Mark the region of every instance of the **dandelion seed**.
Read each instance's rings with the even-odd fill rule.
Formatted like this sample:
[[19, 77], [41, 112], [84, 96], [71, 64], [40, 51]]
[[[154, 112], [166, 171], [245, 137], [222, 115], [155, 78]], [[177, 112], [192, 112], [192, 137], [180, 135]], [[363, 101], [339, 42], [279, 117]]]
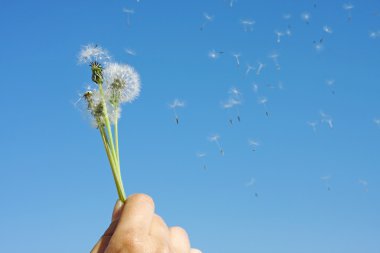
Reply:
[[332, 117], [326, 114], [322, 111], [320, 111], [321, 121], [322, 123], [326, 123], [329, 127], [331, 130], [333, 127], [333, 121]]
[[252, 177], [249, 182], [248, 181], [245, 185], [246, 187], [250, 187], [254, 185], [256, 181], [256, 180]]
[[325, 81], [327, 82], [326, 83], [329, 88], [330, 89], [332, 94], [335, 95], [335, 89], [334, 91], [333, 87], [335, 83], [335, 80], [333, 79], [329, 79]]
[[369, 37], [373, 39], [379, 38], [380, 36], [380, 30], [376, 31], [372, 31], [369, 33]]
[[286, 13], [282, 15], [283, 19], [287, 20], [291, 19], [292, 15], [290, 13]]
[[360, 179], [359, 178], [358, 182], [364, 189], [365, 192], [368, 192], [368, 182], [366, 180]]
[[256, 22], [254, 20], [250, 19], [242, 19], [241, 18], [240, 23], [243, 27], [245, 32], [251, 32], [253, 31], [253, 27]]
[[130, 16], [135, 13], [133, 9], [129, 9], [125, 8], [124, 7], [123, 12], [127, 14], [127, 23], [129, 27], [130, 25]]
[[207, 170], [207, 167], [204, 160], [205, 160], [206, 154], [207, 153], [197, 153], [196, 156], [203, 161], [203, 169], [206, 170]]
[[354, 7], [354, 5], [350, 3], [345, 3], [344, 5], [343, 3], [343, 8], [346, 12], [347, 10], [347, 16], [348, 14], [347, 18], [349, 22], [350, 21], [352, 20], [352, 11]]
[[328, 191], [331, 191], [330, 181], [332, 177], [328, 175], [329, 176], [323, 176], [320, 178], [323, 182], [324, 181], [326, 187]]
[[253, 69], [254, 71], [254, 67], [252, 65], [248, 64], [247, 63], [246, 74], [247, 76]]
[[248, 139], [248, 144], [252, 149], [252, 151], [256, 151], [258, 146], [261, 144], [258, 142], [258, 141], [250, 139], [249, 141]]
[[138, 73], [134, 69], [134, 68], [126, 64], [109, 63], [103, 71], [104, 85], [106, 92], [107, 97], [111, 105], [116, 106], [120, 103], [120, 104], [134, 101], [139, 95], [141, 87], [140, 80]]
[[269, 114], [267, 106], [268, 99], [266, 97], [262, 97], [258, 99], [258, 104], [259, 104], [263, 105], [266, 111], [266, 116], [269, 116]]
[[380, 118], [376, 118], [372, 121], [379, 127], [380, 127]]
[[253, 83], [252, 86], [253, 91], [254, 93], [258, 93], [259, 85], [257, 83]]
[[329, 34], [332, 34], [333, 32], [332, 28], [326, 25], [324, 26], [323, 27], [323, 31]]
[[202, 25], [201, 24], [200, 30], [203, 31], [207, 24], [213, 21], [214, 20], [214, 16], [210, 15], [207, 13], [203, 13], [203, 16], [205, 20]]
[[318, 52], [322, 51], [324, 49], [323, 42], [324, 41], [322, 37], [319, 41], [313, 41], [315, 50]]
[[92, 44], [88, 44], [88, 45], [82, 47], [82, 48], [78, 57], [80, 63], [103, 62], [108, 61], [111, 59], [111, 58], [106, 50], [101, 47], [97, 45]]
[[209, 141], [214, 142], [215, 142], [219, 150], [219, 151], [222, 156], [224, 155], [224, 151], [219, 141], [220, 140], [220, 136], [216, 134], [214, 135], [213, 135], [209, 137]]
[[258, 65], [257, 69], [256, 70], [256, 75], [260, 75], [262, 71], [265, 66], [263, 63], [259, 62]]
[[279, 31], [275, 30], [276, 38], [277, 36], [276, 42], [279, 43], [281, 42], [281, 37], [285, 35], [284, 33]]
[[309, 24], [311, 18], [311, 14], [307, 12], [305, 12], [301, 14], [301, 19], [307, 24]]
[[279, 81], [278, 84], [278, 88], [279, 90], [283, 90], [284, 88], [283, 82], [281, 81]]
[[275, 53], [273, 53], [268, 56], [268, 57], [272, 59], [275, 65], [276, 70], [280, 70], [281, 68], [281, 67], [278, 60], [279, 54]]
[[235, 59], [236, 59], [236, 63], [239, 68], [240, 64], [240, 56], [242, 56], [238, 53], [236, 54], [232, 54]]
[[168, 106], [172, 109], [173, 109], [174, 114], [177, 126], [179, 123], [179, 117], [177, 113], [176, 108], [181, 108], [185, 106], [185, 102], [178, 99], [176, 99]]
[[[223, 108], [226, 109], [230, 109], [234, 107], [236, 108], [237, 112], [237, 118], [240, 123], [241, 119], [240, 116], [239, 111], [236, 106], [241, 104], [241, 101], [237, 100], [239, 99], [232, 98], [228, 98], [230, 99], [226, 102], [222, 104]], [[229, 119], [229, 121], [231, 125], [233, 124], [233, 120], [231, 119]]]
[[224, 53], [225, 52], [212, 50], [208, 53], [209, 58], [214, 59], [220, 58], [219, 57], [220, 55]]
[[230, 5], [231, 9], [237, 0], [229, 0], [229, 7]]
[[135, 56], [138, 54], [132, 49], [127, 48], [126, 50], [125, 48], [125, 51], [128, 55]]
[[314, 132], [316, 132], [316, 128], [318, 123], [317, 121], [310, 121], [306, 123], [312, 128]]

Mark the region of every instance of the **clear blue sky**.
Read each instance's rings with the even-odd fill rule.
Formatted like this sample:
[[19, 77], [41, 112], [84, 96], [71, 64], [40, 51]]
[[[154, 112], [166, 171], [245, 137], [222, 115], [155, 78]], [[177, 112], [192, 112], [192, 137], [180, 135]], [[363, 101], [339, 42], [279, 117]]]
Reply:
[[[94, 42], [108, 49], [117, 61], [133, 65], [142, 77], [142, 93], [137, 101], [124, 107], [120, 127], [120, 136], [122, 172], [127, 193], [144, 192], [152, 195], [156, 202], [158, 212], [170, 226], [181, 225], [189, 232], [193, 245], [207, 253], [322, 253], [380, 253], [380, 128], [373, 120], [380, 117], [380, 37], [371, 38], [369, 32], [380, 33], [380, 1], [353, 1], [352, 19], [348, 22], [349, 13], [342, 7], [345, 1], [266, 1], [236, 0], [230, 8], [229, 0], [191, 1], [69, 1], [3, 1], [0, 10], [0, 66], [1, 80], [0, 183], [1, 252], [88, 252], [107, 226], [117, 194], [98, 133], [74, 103], [90, 81], [88, 66], [78, 65], [77, 58], [81, 46]], [[228, 90], [237, 87], [242, 93], [242, 103], [239, 107], [241, 122], [237, 122], [235, 109], [225, 111], [220, 104], [229, 98]], [[184, 100], [187, 106], [178, 110], [181, 124], [177, 125], [168, 105], [176, 98]], [[207, 139], [211, 134], [219, 134], [225, 155], [221, 156], [216, 145]], [[280, 43], [276, 42], [275, 30], [284, 31], [290, 26], [292, 36], [282, 36]], [[248, 18], [254, 20], [253, 31], [245, 31], [240, 21]], [[257, 67], [259, 61], [266, 65], [258, 76], [255, 69], [246, 74], [247, 64]], [[265, 116], [265, 108], [256, 101], [261, 96], [266, 97], [269, 117]], [[200, 31], [205, 12], [215, 17]], [[212, 59], [207, 55], [212, 49], [225, 52], [217, 59]], [[278, 54], [279, 71], [268, 56], [274, 52]], [[129, 25], [124, 8], [135, 9]], [[261, 144], [253, 152], [248, 143], [249, 138]], [[308, 25], [300, 16], [307, 11], [311, 17]], [[314, 41], [322, 39], [323, 50], [316, 50]], [[207, 153], [202, 162], [196, 155], [197, 151]], [[233, 53], [240, 53], [240, 68], [236, 63]], [[318, 121], [315, 132], [306, 122]], [[325, 25], [332, 27], [332, 35], [322, 31]], [[135, 50], [136, 56], [127, 55], [126, 48]], [[333, 119], [333, 129], [328, 128], [327, 119]], [[335, 81], [331, 88], [325, 82], [330, 79]], [[254, 93], [253, 83], [259, 86], [258, 93]], [[321, 110], [331, 118], [320, 117]], [[291, 14], [290, 20], [282, 17], [287, 13]], [[284, 89], [277, 88], [280, 81]]]

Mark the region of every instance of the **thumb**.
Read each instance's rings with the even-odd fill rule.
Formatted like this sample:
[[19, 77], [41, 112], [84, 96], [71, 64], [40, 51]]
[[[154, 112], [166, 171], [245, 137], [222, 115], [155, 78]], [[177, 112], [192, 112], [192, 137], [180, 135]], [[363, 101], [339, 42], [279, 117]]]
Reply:
[[123, 202], [119, 200], [117, 200], [117, 202], [115, 204], [112, 215], [112, 221], [113, 221], [117, 220], [120, 216], [123, 205]]

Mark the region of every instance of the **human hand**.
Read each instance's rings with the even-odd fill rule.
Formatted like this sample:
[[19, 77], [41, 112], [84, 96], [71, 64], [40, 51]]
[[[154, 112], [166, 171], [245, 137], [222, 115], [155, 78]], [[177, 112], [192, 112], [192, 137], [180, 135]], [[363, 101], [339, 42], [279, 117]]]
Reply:
[[134, 194], [127, 198], [124, 205], [120, 200], [116, 204], [112, 216], [112, 221], [109, 227], [91, 251], [91, 253], [201, 253], [201, 251], [191, 248], [188, 236], [185, 230], [179, 227], [168, 227], [162, 218], [155, 213], [154, 202], [150, 196], [143, 194]]

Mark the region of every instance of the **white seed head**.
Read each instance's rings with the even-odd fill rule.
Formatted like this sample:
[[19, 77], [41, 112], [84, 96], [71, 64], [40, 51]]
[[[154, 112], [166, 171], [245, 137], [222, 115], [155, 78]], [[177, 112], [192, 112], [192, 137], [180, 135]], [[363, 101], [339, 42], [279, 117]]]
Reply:
[[[105, 86], [107, 97], [109, 97], [114, 93], [112, 92], [116, 92], [120, 103], [131, 102], [139, 96], [141, 88], [139, 75], [134, 69], [134, 68], [126, 64], [111, 63], [106, 65], [105, 69], [103, 71], [104, 84]], [[118, 85], [117, 89], [114, 85], [116, 82]]]
[[78, 57], [79, 61], [79, 63], [89, 63], [95, 61], [106, 62], [110, 60], [111, 58], [106, 50], [99, 46], [97, 45], [89, 44], [87, 45], [82, 47]]

